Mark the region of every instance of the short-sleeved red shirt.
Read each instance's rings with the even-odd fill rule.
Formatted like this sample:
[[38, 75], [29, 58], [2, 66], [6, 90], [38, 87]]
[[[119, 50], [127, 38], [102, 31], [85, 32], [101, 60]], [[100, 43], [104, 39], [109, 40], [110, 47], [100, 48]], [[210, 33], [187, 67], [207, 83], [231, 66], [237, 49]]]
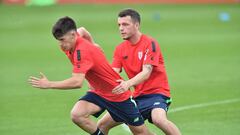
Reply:
[[118, 85], [120, 84], [115, 81], [121, 78], [118, 73], [116, 73], [108, 62], [103, 53], [100, 49], [81, 37], [78, 37], [75, 47], [74, 51], [72, 53], [69, 51], [65, 51], [66, 54], [70, 60], [73, 66], [73, 73], [83, 73], [90, 84], [94, 89], [89, 91], [95, 93], [100, 96], [110, 101], [116, 102], [120, 102], [128, 99], [131, 95], [131, 91], [127, 91], [121, 94], [114, 94], [112, 93], [112, 89]]
[[112, 65], [112, 67], [118, 68], [122, 69], [123, 68], [130, 79], [132, 78], [142, 71], [142, 66], [145, 64], [149, 64], [153, 65], [153, 69], [151, 74], [148, 80], [147, 80], [142, 83], [135, 86], [134, 97], [141, 96], [139, 95], [154, 94], [162, 94], [166, 96], [170, 97], [170, 92], [166, 71], [164, 66], [164, 62], [159, 45], [154, 39], [145, 35], [142, 35], [139, 42], [134, 45], [130, 43], [132, 42], [127, 41], [127, 40], [122, 43], [116, 47], [114, 54]]

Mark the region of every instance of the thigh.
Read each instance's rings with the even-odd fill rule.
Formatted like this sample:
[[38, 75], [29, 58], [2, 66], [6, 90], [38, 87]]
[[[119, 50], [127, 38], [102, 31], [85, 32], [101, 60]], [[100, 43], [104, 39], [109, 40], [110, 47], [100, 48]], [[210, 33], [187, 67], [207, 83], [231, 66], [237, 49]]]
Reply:
[[155, 123], [155, 121], [162, 121], [167, 119], [167, 114], [165, 110], [161, 108], [154, 108], [151, 112], [151, 118], [153, 123]]
[[142, 117], [140, 113], [134, 100], [133, 99], [129, 99], [121, 102], [110, 102], [107, 107], [107, 109], [109, 113], [113, 119], [114, 121], [118, 122], [122, 122], [128, 125], [137, 126], [142, 125], [144, 122]]
[[139, 126], [134, 126], [128, 125], [128, 126], [134, 135], [152, 135], [145, 125], [144, 124]]
[[[161, 111], [161, 115], [163, 113], [167, 114], [166, 113], [171, 102], [171, 99], [168, 97], [164, 96], [160, 94], [151, 94], [149, 95], [143, 95], [145, 96], [138, 97], [135, 99], [139, 108], [139, 110], [141, 114], [144, 118], [144, 119], [148, 119], [149, 122], [152, 123], [152, 112], [155, 108], [159, 108], [156, 110], [162, 110], [159, 112], [160, 111], [156, 111], [156, 113], [160, 113]], [[154, 113], [155, 115], [155, 112]]]
[[87, 101], [81, 100], [77, 102], [74, 106], [72, 110], [72, 113], [76, 115], [92, 115], [102, 110], [101, 109], [98, 105], [97, 105], [93, 103]]
[[123, 123], [114, 121], [110, 114], [108, 112], [105, 114], [104, 115], [98, 122], [98, 127], [102, 128], [103, 129], [110, 129]]
[[[93, 114], [92, 115], [97, 118], [105, 111], [105, 106], [103, 102], [103, 99], [99, 96], [96, 94], [91, 92], [87, 92], [86, 95], [85, 95], [78, 100], [80, 101], [84, 101], [90, 103], [91, 106], [89, 107], [93, 107], [96, 108], [92, 105], [91, 105], [92, 104], [93, 104], [99, 107], [100, 109], [101, 110]], [[94, 110], [90, 108], [90, 110], [94, 111]]]

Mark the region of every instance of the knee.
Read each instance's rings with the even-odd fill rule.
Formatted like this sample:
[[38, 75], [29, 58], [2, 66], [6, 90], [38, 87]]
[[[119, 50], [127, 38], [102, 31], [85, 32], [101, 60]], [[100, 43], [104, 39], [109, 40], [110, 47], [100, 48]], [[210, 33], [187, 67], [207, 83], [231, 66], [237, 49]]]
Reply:
[[75, 112], [72, 111], [71, 114], [71, 118], [72, 122], [77, 123], [79, 122], [79, 115]]
[[84, 116], [77, 112], [73, 111], [71, 113], [71, 118], [72, 122], [77, 124], [84, 123], [85, 119]]
[[153, 121], [154, 125], [157, 125], [159, 127], [163, 127], [161, 126], [167, 125], [168, 121], [166, 118], [154, 118], [156, 119], [152, 119], [152, 123]]

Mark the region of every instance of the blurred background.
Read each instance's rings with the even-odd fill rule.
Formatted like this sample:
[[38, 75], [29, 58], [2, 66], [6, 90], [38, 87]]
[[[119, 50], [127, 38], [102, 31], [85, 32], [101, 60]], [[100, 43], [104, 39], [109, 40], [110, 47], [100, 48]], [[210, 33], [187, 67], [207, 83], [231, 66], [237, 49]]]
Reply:
[[[180, 129], [183, 135], [239, 135], [240, 133], [240, 53], [240, 9], [239, 0], [118, 0], [2, 0], [0, 3], [0, 76], [0, 135], [88, 135], [84, 131], [80, 129], [71, 122], [70, 117], [70, 111], [76, 101], [80, 97], [86, 93], [87, 89], [86, 85], [81, 89], [67, 91], [45, 90], [34, 89], [27, 84], [27, 80], [30, 75], [38, 76], [40, 71], [46, 74], [50, 80], [61, 80], [70, 77], [72, 68], [70, 63], [66, 56], [61, 51], [51, 33], [51, 28], [58, 18], [65, 16], [69, 16], [73, 18], [79, 27], [83, 26], [89, 30], [97, 43], [101, 45], [110, 63], [111, 62], [115, 46], [122, 42], [118, 31], [117, 20], [117, 15], [119, 11], [125, 8], [133, 8], [140, 12], [142, 18], [141, 31], [155, 38], [159, 43], [164, 57], [172, 94], [173, 101], [168, 114], [169, 119], [173, 121]], [[110, 131], [110, 135], [126, 135], [130, 134], [126, 127], [122, 126], [118, 126]], [[147, 126], [158, 135], [164, 135], [161, 131], [146, 121]], [[121, 75], [126, 78], [125, 74]]]

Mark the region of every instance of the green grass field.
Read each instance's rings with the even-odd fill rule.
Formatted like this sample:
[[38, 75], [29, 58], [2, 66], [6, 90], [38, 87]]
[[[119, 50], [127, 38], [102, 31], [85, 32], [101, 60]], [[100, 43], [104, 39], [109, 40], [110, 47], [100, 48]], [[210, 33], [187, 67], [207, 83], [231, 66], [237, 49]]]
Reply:
[[[71, 65], [67, 58], [60, 50], [56, 42], [51, 34], [51, 27], [58, 18], [64, 16], [69, 16], [74, 18], [77, 22], [78, 26], [84, 26], [90, 31], [95, 39], [103, 48], [107, 57], [110, 62], [114, 47], [122, 41], [119, 35], [116, 21], [118, 11], [127, 7], [132, 7], [138, 10], [142, 16], [141, 32], [148, 34], [157, 39], [160, 44], [165, 60], [173, 100], [168, 117], [179, 127], [183, 135], [240, 135], [240, 129], [240, 25], [240, 5], [234, 5], [135, 5], [79, 5], [57, 6], [38, 7], [6, 6], [0, 5], [0, 82], [1, 86], [0, 91], [0, 135], [88, 135], [72, 123], [70, 119], [70, 110], [79, 97], [85, 94], [87, 88], [85, 87], [79, 90], [66, 91], [44, 90], [34, 89], [27, 84], [27, 80], [30, 75], [37, 75], [40, 71], [46, 74], [50, 80], [61, 80], [71, 76]], [[128, 135], [129, 133], [120, 126], [111, 130], [110, 135]], [[221, 12], [227, 12], [230, 16], [230, 21], [224, 23], [218, 19]], [[164, 134], [158, 129], [146, 121], [149, 128], [159, 135]], [[175, 109], [184, 109], [179, 111]]]

